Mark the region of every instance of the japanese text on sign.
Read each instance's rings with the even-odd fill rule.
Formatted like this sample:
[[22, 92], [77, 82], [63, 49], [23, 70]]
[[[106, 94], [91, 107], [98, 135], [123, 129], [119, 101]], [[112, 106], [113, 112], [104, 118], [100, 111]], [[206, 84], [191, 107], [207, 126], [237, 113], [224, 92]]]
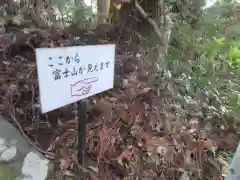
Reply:
[[[82, 75], [84, 72], [89, 73], [105, 70], [103, 69], [108, 68], [108, 66], [110, 62], [109, 61], [97, 62], [93, 64], [89, 63], [90, 64], [80, 64], [80, 57], [77, 52], [76, 55], [74, 57], [68, 56], [59, 56], [55, 59], [52, 58], [54, 57], [48, 57], [49, 61], [49, 62], [48, 66], [52, 68], [52, 76], [54, 80], [59, 80], [62, 78], [67, 78], [73, 76]], [[67, 64], [70, 64], [75, 65], [68, 68], [62, 68], [62, 67]]]
[[95, 45], [93, 46], [78, 46], [55, 48], [42, 48], [36, 49], [36, 55], [38, 75], [39, 83], [41, 106], [43, 113], [50, 111], [63, 106], [93, 95], [107, 90], [113, 87], [114, 71], [115, 45]]

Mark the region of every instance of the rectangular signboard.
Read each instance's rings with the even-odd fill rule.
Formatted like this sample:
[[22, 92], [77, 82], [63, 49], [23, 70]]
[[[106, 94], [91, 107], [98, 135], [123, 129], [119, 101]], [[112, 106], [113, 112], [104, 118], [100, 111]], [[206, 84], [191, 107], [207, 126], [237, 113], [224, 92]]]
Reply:
[[114, 74], [115, 50], [115, 44], [110, 44], [108, 45], [74, 46], [69, 47], [47, 48], [36, 48], [36, 56], [38, 76], [40, 95], [41, 106], [42, 114], [69, 104], [94, 95], [107, 90], [113, 88]]

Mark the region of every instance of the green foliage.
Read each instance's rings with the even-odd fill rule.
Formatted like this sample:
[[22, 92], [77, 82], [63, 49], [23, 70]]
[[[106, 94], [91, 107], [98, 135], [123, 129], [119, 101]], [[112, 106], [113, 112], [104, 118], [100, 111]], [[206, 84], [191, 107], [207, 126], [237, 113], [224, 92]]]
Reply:
[[193, 28], [187, 23], [183, 21], [176, 23], [172, 33], [171, 42], [169, 49], [168, 60], [168, 66], [170, 69], [174, 78], [182, 87], [181, 91], [183, 95], [189, 94], [194, 97], [203, 92], [208, 95], [208, 99], [206, 99], [204, 103], [215, 108], [220, 113], [229, 113], [237, 119], [240, 111], [240, 63], [240, 41], [235, 38], [239, 36], [238, 26], [240, 20], [235, 10], [240, 13], [240, 4], [236, 3], [225, 3], [217, 4], [206, 10], [201, 17], [201, 19], [198, 23], [198, 28]]
[[81, 28], [87, 28], [85, 29], [91, 28], [95, 25], [96, 21], [94, 13], [92, 11], [91, 7], [87, 6], [84, 2], [84, 1], [79, 0], [79, 1], [76, 5], [76, 2], [72, 0], [52, 0], [51, 2], [51, 6], [56, 10], [58, 19], [60, 20], [63, 25], [75, 25], [75, 27], [78, 26]]
[[235, 68], [240, 66], [240, 42], [236, 43], [235, 43], [230, 46], [228, 52], [228, 59], [227, 57], [228, 62], [231, 67], [235, 67]]
[[15, 174], [12, 168], [8, 167], [8, 165], [3, 163], [0, 163], [0, 179], [3, 180], [15, 180], [16, 176], [15, 178]]
[[78, 7], [74, 8], [74, 9], [72, 13], [72, 19], [70, 21], [71, 24], [77, 25], [83, 28], [84, 28], [88, 29], [92, 27], [93, 23], [93, 18], [94, 16], [90, 7]]

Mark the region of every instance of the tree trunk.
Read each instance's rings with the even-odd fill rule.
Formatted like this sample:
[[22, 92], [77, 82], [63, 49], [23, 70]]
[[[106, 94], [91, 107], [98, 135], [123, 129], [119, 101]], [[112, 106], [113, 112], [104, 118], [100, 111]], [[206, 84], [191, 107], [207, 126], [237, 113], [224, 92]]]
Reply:
[[97, 0], [98, 14], [98, 24], [103, 24], [107, 23], [108, 18], [109, 14], [110, 4], [110, 0]]

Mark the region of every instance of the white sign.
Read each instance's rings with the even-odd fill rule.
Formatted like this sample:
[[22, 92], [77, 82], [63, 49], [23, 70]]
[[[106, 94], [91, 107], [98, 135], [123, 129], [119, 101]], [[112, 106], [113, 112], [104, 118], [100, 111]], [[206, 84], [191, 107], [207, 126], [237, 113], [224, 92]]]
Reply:
[[36, 55], [38, 76], [40, 93], [41, 109], [43, 113], [53, 110], [96, 94], [107, 90], [113, 88], [114, 75], [115, 45], [112, 44], [108, 45], [77, 46], [53, 48], [40, 48], [36, 49]]

